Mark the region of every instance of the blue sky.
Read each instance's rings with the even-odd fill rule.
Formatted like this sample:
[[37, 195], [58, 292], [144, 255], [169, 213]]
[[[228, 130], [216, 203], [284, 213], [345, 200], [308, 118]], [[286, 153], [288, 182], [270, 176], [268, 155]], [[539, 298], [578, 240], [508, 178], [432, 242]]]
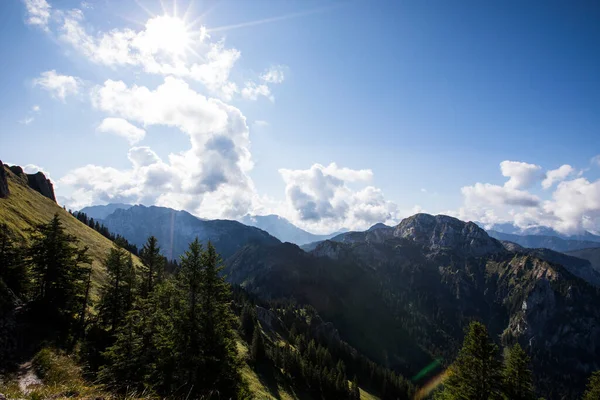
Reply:
[[[515, 221], [520, 225], [544, 224], [566, 232], [600, 229], [600, 166], [596, 157], [600, 152], [600, 7], [597, 2], [480, 1], [216, 1], [152, 0], [124, 1], [11, 0], [0, 2], [1, 35], [0, 154], [3, 161], [41, 168], [50, 173], [62, 202], [73, 207], [112, 201], [138, 202], [183, 208], [203, 217], [238, 218], [245, 213], [277, 212], [310, 231], [323, 232], [345, 227], [362, 228], [383, 220], [391, 223], [418, 210], [492, 222]], [[161, 87], [175, 98], [167, 102], [163, 93], [139, 99], [141, 87], [151, 93]], [[100, 45], [102, 36], [127, 47], [125, 53]], [[165, 33], [152, 36], [148, 23], [155, 19], [154, 29]], [[123, 88], [105, 82], [122, 82]]]

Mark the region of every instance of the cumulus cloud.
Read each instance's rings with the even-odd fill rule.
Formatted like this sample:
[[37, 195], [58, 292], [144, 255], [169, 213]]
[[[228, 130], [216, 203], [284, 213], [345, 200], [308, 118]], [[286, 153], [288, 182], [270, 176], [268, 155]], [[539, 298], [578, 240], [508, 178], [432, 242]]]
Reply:
[[51, 7], [46, 0], [24, 0], [25, 5], [27, 13], [27, 17], [26, 22], [31, 25], [35, 25], [40, 27], [45, 30], [49, 29], [48, 28], [48, 22], [50, 18], [51, 14]]
[[157, 204], [188, 210], [202, 216], [207, 210], [206, 205], [218, 198], [227, 200], [220, 208], [214, 207], [215, 214], [209, 217], [230, 217], [248, 212], [249, 202], [245, 200], [253, 196], [253, 185], [248, 173], [253, 167], [249, 149], [249, 132], [245, 118], [239, 110], [217, 99], [206, 97], [190, 88], [184, 80], [168, 76], [161, 85], [154, 89], [136, 85], [129, 86], [121, 81], [108, 80], [102, 85], [95, 86], [91, 93], [91, 102], [95, 108], [126, 120], [137, 122], [145, 126], [156, 125], [171, 126], [187, 134], [190, 140], [190, 149], [181, 152], [169, 154], [168, 160], [162, 160], [149, 147], [133, 147], [128, 155], [132, 168], [122, 170], [106, 167], [90, 165], [72, 171], [60, 181], [75, 189], [74, 200], [82, 202], [92, 198], [102, 202], [117, 201]]
[[55, 70], [51, 70], [41, 73], [40, 77], [33, 80], [34, 86], [40, 86], [41, 88], [50, 92], [52, 96], [65, 102], [66, 97], [70, 95], [74, 95], [78, 94], [82, 86], [82, 82], [79, 78], [71, 76], [57, 74]]
[[292, 219], [297, 221], [301, 225], [319, 231], [323, 231], [328, 229], [344, 227], [360, 229], [367, 228], [377, 222], [383, 222], [397, 218], [397, 204], [386, 201], [381, 190], [372, 186], [367, 186], [359, 190], [353, 190], [349, 187], [349, 183], [365, 183], [372, 179], [372, 170], [356, 170], [338, 167], [334, 162], [326, 166], [317, 163], [305, 170], [280, 169], [279, 172], [286, 185], [286, 200], [292, 212]]
[[541, 166], [533, 164], [529, 164], [524, 162], [512, 161], [507, 160], [500, 163], [502, 175], [510, 179], [503, 185], [506, 189], [525, 189], [530, 187], [535, 183], [543, 178], [541, 171]]
[[575, 173], [575, 169], [571, 166], [566, 164], [554, 170], [549, 170], [546, 174], [546, 178], [542, 182], [542, 186], [544, 189], [548, 189], [556, 183], [564, 180], [571, 175]]
[[510, 179], [502, 186], [487, 183], [479, 183], [461, 188], [466, 203], [455, 214], [461, 218], [492, 224], [510, 222], [521, 228], [536, 226], [547, 226], [565, 234], [577, 234], [585, 230], [600, 231], [600, 180], [590, 181], [579, 174], [574, 178], [576, 171], [572, 166], [566, 164], [556, 169], [547, 171], [542, 182], [543, 189], [550, 189], [556, 184], [556, 188], [549, 199], [543, 200], [537, 196], [521, 188], [529, 187], [539, 180], [539, 169], [537, 165], [517, 162], [503, 162], [501, 166], [502, 174]]
[[142, 129], [137, 127], [126, 120], [122, 118], [104, 118], [100, 125], [96, 129], [98, 132], [109, 133], [122, 137], [128, 140], [129, 144], [134, 144], [142, 140], [145, 136], [146, 132]]
[[543, 176], [540, 173], [541, 167], [537, 165], [514, 161], [504, 161], [499, 164], [502, 175], [509, 178], [502, 186], [486, 183], [475, 183], [474, 185], [461, 188], [467, 207], [495, 205], [496, 206], [512, 206], [535, 207], [539, 205], [540, 198], [521, 189], [527, 188], [531, 186]]
[[507, 205], [530, 207], [534, 207], [539, 205], [540, 199], [536, 196], [524, 191], [514, 189], [487, 183], [476, 183], [475, 185], [463, 187], [461, 191], [465, 198], [467, 204], [472, 205], [483, 204], [500, 205], [498, 206]]

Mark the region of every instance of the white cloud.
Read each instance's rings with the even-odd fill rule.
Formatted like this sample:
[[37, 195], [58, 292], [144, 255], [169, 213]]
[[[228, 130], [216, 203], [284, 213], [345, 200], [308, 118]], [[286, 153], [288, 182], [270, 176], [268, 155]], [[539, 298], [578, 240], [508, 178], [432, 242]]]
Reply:
[[19, 121], [19, 123], [26, 125], [27, 125], [31, 124], [34, 120], [34, 118], [32, 117], [27, 117]]
[[525, 189], [531, 187], [534, 183], [543, 178], [541, 171], [541, 167], [538, 165], [515, 161], [507, 161], [500, 162], [501, 174], [509, 179], [504, 185], [505, 188], [510, 189]]
[[[92, 88], [91, 97], [93, 106], [100, 110], [146, 126], [161, 125], [174, 127], [187, 134], [190, 140], [190, 149], [181, 152], [169, 154], [168, 160], [161, 160], [149, 147], [134, 147], [128, 152], [131, 168], [122, 170], [91, 165], [76, 169], [62, 178], [61, 182], [71, 186], [75, 191], [73, 198], [78, 207], [90, 199], [100, 202], [123, 201], [147, 204], [158, 204], [187, 210], [201, 216], [210, 210], [216, 212], [209, 217], [235, 217], [247, 213], [254, 195], [254, 186], [248, 175], [253, 166], [249, 150], [249, 132], [245, 118], [237, 108], [228, 105], [219, 100], [206, 97], [192, 90], [185, 81], [169, 76], [154, 91], [144, 86], [127, 86], [124, 82], [108, 80], [103, 85]], [[216, 199], [222, 199], [224, 204], [216, 205]]]
[[550, 199], [544, 200], [524, 190], [516, 189], [530, 186], [539, 179], [539, 167], [531, 164], [514, 162], [509, 163], [501, 163], [503, 175], [510, 178], [503, 187], [487, 183], [479, 183], [461, 188], [466, 203], [455, 213], [459, 218], [475, 220], [489, 224], [510, 222], [521, 228], [533, 226], [546, 226], [566, 234], [580, 233], [584, 230], [600, 231], [600, 180], [592, 182], [576, 173], [573, 167], [566, 164], [554, 170], [548, 170], [542, 184], [543, 189], [549, 189], [558, 182], [557, 186]]
[[600, 166], [600, 154], [595, 156], [591, 159], [591, 163], [596, 164], [598, 166]]
[[141, 129], [130, 123], [126, 120], [122, 118], [105, 118], [101, 123], [96, 129], [97, 131], [105, 133], [111, 133], [122, 137], [128, 140], [129, 144], [134, 144], [140, 141], [144, 138], [146, 133], [145, 130]]
[[299, 225], [314, 231], [326, 231], [343, 227], [354, 229], [365, 229], [377, 222], [385, 222], [397, 219], [397, 206], [393, 202], [386, 201], [381, 190], [372, 186], [367, 186], [359, 190], [352, 190], [347, 183], [357, 183], [369, 181], [372, 177], [372, 170], [355, 170], [347, 168], [339, 168], [334, 162], [326, 166], [315, 164], [306, 170], [298, 170], [280, 169], [279, 171], [286, 185], [286, 199], [288, 207], [291, 211], [289, 217]]
[[464, 196], [467, 205], [491, 205], [502, 206], [506, 205], [530, 207], [535, 207], [539, 205], [540, 199], [536, 196], [525, 191], [513, 189], [487, 183], [477, 183], [471, 186], [462, 187], [461, 191]]
[[283, 82], [285, 78], [284, 71], [284, 66], [273, 66], [267, 70], [260, 76], [261, 80], [265, 81], [265, 82], [278, 84]]
[[40, 77], [33, 80], [34, 86], [39, 86], [45, 90], [49, 91], [52, 95], [54, 97], [64, 101], [68, 95], [74, 95], [78, 94], [82, 84], [81, 80], [79, 78], [71, 76], [57, 74], [55, 70], [51, 70], [41, 73]]
[[248, 81], [244, 87], [241, 92], [242, 97], [248, 100], [253, 100], [253, 101], [257, 100], [259, 96], [263, 96], [268, 98], [269, 100], [274, 101], [274, 97], [271, 94], [270, 90], [268, 86], [264, 84], [257, 84], [254, 82]]
[[558, 182], [565, 180], [569, 176], [575, 173], [575, 169], [571, 166], [566, 164], [558, 168], [559, 169], [551, 170], [547, 171], [546, 177], [542, 182], [542, 186], [544, 189], [548, 189]]
[[32, 111], [35, 112], [39, 112], [41, 110], [39, 105], [35, 105], [32, 107]]
[[48, 28], [48, 24], [51, 14], [51, 7], [46, 0], [23, 0], [26, 8], [27, 13], [27, 17], [26, 22], [31, 25], [36, 25], [41, 27], [42, 29], [47, 30]]
[[560, 182], [552, 196], [552, 200], [545, 202], [542, 209], [551, 226], [561, 232], [576, 233], [584, 229], [599, 230], [600, 224], [598, 220], [600, 216], [600, 180], [591, 182], [584, 178], [577, 178], [572, 180]]

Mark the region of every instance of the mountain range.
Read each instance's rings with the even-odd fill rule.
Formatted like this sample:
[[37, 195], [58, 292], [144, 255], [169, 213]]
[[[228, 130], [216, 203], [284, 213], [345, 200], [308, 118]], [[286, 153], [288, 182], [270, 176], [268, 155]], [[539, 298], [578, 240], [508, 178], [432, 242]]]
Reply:
[[[489, 233], [476, 224], [441, 215], [417, 214], [403, 220], [394, 227], [378, 224], [363, 232], [347, 232], [300, 247], [291, 243], [284, 243], [263, 230], [234, 221], [220, 220], [201, 220], [186, 212], [159, 207], [132, 206], [127, 209], [119, 208], [101, 220], [113, 232], [140, 246], [150, 234], [158, 237], [165, 255], [175, 257], [183, 251], [188, 242], [197, 236], [203, 241], [212, 240], [224, 259], [226, 279], [262, 299], [290, 298], [299, 304], [310, 304], [326, 320], [332, 322], [346, 341], [370, 358], [409, 377], [436, 359], [447, 365], [456, 356], [466, 325], [473, 319], [485, 322], [493, 337], [505, 345], [519, 342], [531, 356], [536, 384], [541, 394], [551, 399], [568, 392], [568, 399], [579, 395], [590, 372], [600, 367], [600, 327], [594, 322], [600, 319], [600, 310], [593, 305], [600, 304], [600, 272], [597, 267], [598, 257], [595, 247], [566, 254], [526, 241], [533, 237], [550, 247], [573, 250], [569, 245], [570, 240], [554, 236], [520, 235]], [[269, 216], [260, 222], [267, 228], [270, 224], [291, 227], [289, 222], [274, 216]], [[528, 248], [518, 243], [517, 239], [535, 248]], [[590, 246], [596, 242], [576, 241]]]

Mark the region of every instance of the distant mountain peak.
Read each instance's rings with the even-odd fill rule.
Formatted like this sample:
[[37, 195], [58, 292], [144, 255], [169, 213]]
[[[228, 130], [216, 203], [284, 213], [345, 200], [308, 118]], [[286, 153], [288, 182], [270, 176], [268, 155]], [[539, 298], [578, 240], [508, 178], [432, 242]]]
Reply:
[[387, 229], [391, 228], [390, 226], [386, 225], [385, 224], [380, 222], [381, 223], [377, 223], [370, 227], [367, 231], [372, 231], [378, 229]]
[[395, 227], [394, 236], [409, 239], [426, 246], [434, 250], [451, 249], [459, 251], [467, 255], [477, 256], [506, 251], [501, 243], [488, 235], [485, 230], [481, 228], [473, 222], [465, 222], [453, 217], [444, 215], [438, 215], [434, 216], [429, 214], [420, 213], [404, 219]]

